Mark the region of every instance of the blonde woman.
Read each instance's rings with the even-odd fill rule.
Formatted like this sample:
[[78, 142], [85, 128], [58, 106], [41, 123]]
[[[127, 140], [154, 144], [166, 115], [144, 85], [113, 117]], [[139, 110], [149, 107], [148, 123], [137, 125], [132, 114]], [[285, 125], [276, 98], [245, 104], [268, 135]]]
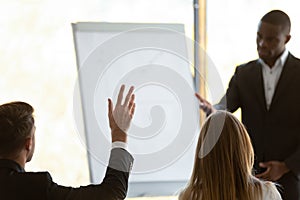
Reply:
[[252, 168], [254, 160], [254, 154], [251, 142], [246, 129], [240, 121], [230, 113], [225, 111], [217, 111], [208, 117], [201, 130], [196, 150], [194, 166], [193, 172], [188, 184], [184, 190], [180, 193], [179, 198], [181, 200], [280, 200], [281, 198], [279, 193], [273, 183], [259, 180], [252, 175]]

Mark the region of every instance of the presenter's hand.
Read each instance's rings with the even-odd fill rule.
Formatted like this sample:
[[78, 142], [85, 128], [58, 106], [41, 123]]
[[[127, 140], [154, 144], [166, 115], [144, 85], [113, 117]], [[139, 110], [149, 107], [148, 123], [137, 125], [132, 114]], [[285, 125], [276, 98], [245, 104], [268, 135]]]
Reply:
[[195, 95], [199, 101], [200, 108], [208, 115], [212, 113], [216, 112], [216, 109], [212, 106], [210, 102], [209, 102], [198, 94], [196, 92]]
[[108, 111], [109, 123], [111, 130], [112, 142], [118, 141], [123, 142], [127, 142], [127, 132], [130, 126], [131, 121], [133, 117], [135, 109], [135, 105], [134, 101], [135, 97], [133, 93], [134, 88], [135, 87], [131, 86], [126, 96], [123, 104], [122, 104], [124, 89], [125, 91], [125, 85], [122, 85], [119, 92], [116, 105], [115, 104], [115, 108], [111, 99], [108, 99]]
[[284, 162], [274, 161], [269, 161], [267, 162], [263, 162], [259, 163], [259, 166], [263, 168], [266, 168], [266, 171], [260, 174], [257, 174], [256, 176], [257, 178], [261, 178], [268, 181], [276, 181], [280, 179], [284, 174], [290, 171]]

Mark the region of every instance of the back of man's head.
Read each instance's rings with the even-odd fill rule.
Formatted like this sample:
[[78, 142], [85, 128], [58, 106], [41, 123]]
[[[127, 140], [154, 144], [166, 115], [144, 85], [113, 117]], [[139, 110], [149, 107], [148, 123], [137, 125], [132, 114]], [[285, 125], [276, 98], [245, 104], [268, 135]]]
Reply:
[[287, 31], [287, 33], [290, 33], [291, 26], [291, 22], [289, 16], [284, 12], [280, 10], [272, 10], [263, 16], [261, 20], [263, 22], [269, 23], [275, 25], [279, 25], [284, 28], [283, 29]]
[[34, 125], [34, 119], [32, 114], [34, 110], [32, 106], [24, 102], [12, 102], [6, 104], [0, 105], [0, 157], [5, 158], [9, 157], [14, 156], [21, 150], [25, 143], [26, 139], [30, 137], [31, 131]]

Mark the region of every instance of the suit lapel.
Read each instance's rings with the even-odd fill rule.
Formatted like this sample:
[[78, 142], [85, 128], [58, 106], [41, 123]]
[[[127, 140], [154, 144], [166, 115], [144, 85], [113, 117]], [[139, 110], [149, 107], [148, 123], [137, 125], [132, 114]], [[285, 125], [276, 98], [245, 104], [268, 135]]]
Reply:
[[293, 72], [294, 68], [294, 64], [292, 55], [290, 54], [289, 54], [285, 64], [281, 73], [280, 77], [276, 86], [275, 90], [270, 107], [270, 110], [272, 107], [278, 100], [282, 95], [281, 94], [288, 86], [290, 81], [294, 79], [292, 78], [295, 73]]
[[254, 84], [256, 88], [253, 89], [256, 91], [258, 100], [260, 105], [261, 105], [264, 111], [267, 111], [267, 108], [265, 98], [264, 84], [263, 79], [262, 71], [262, 67], [258, 60], [257, 60], [255, 68], [254, 75], [256, 77], [260, 77], [257, 80], [256, 84], [255, 82]]

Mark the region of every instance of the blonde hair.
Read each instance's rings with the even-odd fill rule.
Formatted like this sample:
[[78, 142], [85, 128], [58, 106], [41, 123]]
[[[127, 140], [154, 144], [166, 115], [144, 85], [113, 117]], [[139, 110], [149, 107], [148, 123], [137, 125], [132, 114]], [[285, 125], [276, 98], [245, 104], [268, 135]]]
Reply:
[[254, 153], [250, 139], [246, 130], [242, 123], [230, 113], [225, 111], [218, 111], [209, 117], [208, 117], [201, 130], [196, 150], [193, 172], [190, 180], [187, 186], [179, 195], [179, 199], [184, 200], [254, 200], [262, 199], [262, 186], [263, 182], [252, 176], [252, 168], [254, 160]]

